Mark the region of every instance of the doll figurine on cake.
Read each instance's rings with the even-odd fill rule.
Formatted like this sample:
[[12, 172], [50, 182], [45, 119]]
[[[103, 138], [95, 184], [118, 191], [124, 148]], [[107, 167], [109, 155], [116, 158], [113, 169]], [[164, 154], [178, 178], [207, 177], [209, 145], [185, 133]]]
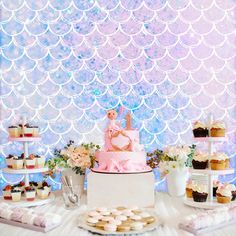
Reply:
[[[122, 128], [120, 124], [117, 120], [118, 113], [114, 110], [109, 110], [107, 113], [107, 118], [109, 119], [109, 123], [105, 131], [105, 141], [104, 150], [96, 152], [96, 158], [98, 162], [99, 166], [95, 170], [110, 172], [119, 172], [123, 173], [128, 172], [140, 172], [150, 170], [146, 163], [146, 154], [144, 150], [144, 146], [139, 143], [139, 131], [132, 128], [132, 118], [130, 112], [126, 116], [126, 127]], [[122, 106], [120, 110], [120, 116], [123, 112]]]

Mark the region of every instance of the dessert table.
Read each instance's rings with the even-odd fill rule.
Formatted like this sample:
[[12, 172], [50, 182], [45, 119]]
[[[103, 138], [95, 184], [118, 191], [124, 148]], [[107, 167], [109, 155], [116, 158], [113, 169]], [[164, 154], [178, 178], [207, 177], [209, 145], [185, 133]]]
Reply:
[[[30, 230], [12, 226], [0, 223], [0, 228], [1, 236], [19, 236], [17, 235], [26, 236], [32, 236], [33, 233], [35, 236], [42, 235], [55, 236], [71, 235], [69, 236], [78, 235], [82, 236], [91, 235], [95, 235], [77, 227], [77, 223], [78, 215], [87, 209], [85, 203], [85, 197], [82, 198], [82, 203], [80, 207], [72, 210], [65, 210], [61, 193], [59, 191], [55, 194], [57, 199], [53, 202], [47, 205], [35, 207], [34, 209], [39, 212], [50, 212], [58, 214], [62, 216], [62, 224], [58, 227], [50, 232], [46, 233], [35, 232]], [[195, 213], [202, 210], [184, 205], [182, 198], [171, 197], [167, 194], [158, 192], [156, 195], [156, 201], [155, 208], [156, 212], [164, 223], [165, 224], [154, 231], [148, 233], [142, 234], [145, 236], [152, 236], [156, 235], [161, 236], [161, 235], [166, 236], [188, 236], [193, 235], [179, 229], [178, 228], [178, 224], [184, 216]], [[210, 236], [208, 235], [220, 236], [222, 235], [227, 236], [234, 235], [236, 229], [236, 225], [232, 225], [210, 233], [204, 234]]]

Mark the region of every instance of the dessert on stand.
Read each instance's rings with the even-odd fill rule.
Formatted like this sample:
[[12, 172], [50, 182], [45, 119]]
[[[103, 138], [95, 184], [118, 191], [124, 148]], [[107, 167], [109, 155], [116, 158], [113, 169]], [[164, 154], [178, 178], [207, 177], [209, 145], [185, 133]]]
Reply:
[[139, 143], [139, 131], [132, 129], [131, 122], [132, 118], [130, 114], [126, 115], [126, 128], [122, 128], [116, 120], [117, 114], [116, 110], [111, 110], [106, 114], [109, 120], [109, 124], [105, 131], [105, 144], [103, 150], [96, 152], [96, 159], [99, 165], [93, 169], [88, 175], [88, 182], [87, 199], [89, 207], [108, 206], [117, 206], [122, 205], [127, 206], [136, 205], [140, 207], [152, 207], [154, 204], [154, 185], [155, 187], [154, 175], [150, 167], [147, 166], [146, 161], [146, 155], [143, 145]]
[[10, 154], [6, 157], [6, 161], [7, 167], [2, 170], [4, 173], [13, 174], [20, 174], [24, 175], [24, 181], [22, 181], [16, 185], [7, 185], [3, 190], [3, 197], [1, 198], [1, 202], [5, 202], [12, 205], [28, 207], [32, 206], [36, 206], [46, 204], [54, 200], [55, 196], [51, 192], [51, 186], [45, 182], [39, 183], [34, 182], [30, 182], [29, 175], [37, 173], [44, 173], [48, 171], [48, 167], [45, 166], [45, 158], [46, 157], [34, 154], [29, 154], [28, 147], [30, 142], [36, 142], [41, 140], [39, 134], [39, 130], [38, 126], [32, 126], [27, 123], [24, 116], [21, 124], [17, 126], [16, 125], [8, 127], [9, 135], [9, 141], [16, 142], [21, 142], [23, 145], [23, 153], [19, 156]]
[[192, 191], [192, 195], [198, 193], [198, 198], [201, 194], [201, 200], [197, 200], [188, 193], [186, 198], [184, 199], [184, 203], [189, 206], [208, 209], [213, 209], [217, 207], [221, 207], [225, 205], [225, 204], [232, 205], [236, 204], [236, 203], [233, 199], [233, 194], [229, 189], [233, 190], [233, 187], [227, 183], [223, 184], [216, 189], [216, 183], [219, 176], [233, 174], [235, 169], [229, 167], [229, 157], [225, 153], [221, 152], [217, 152], [215, 149], [215, 143], [227, 141], [227, 139], [225, 136], [225, 126], [223, 122], [213, 122], [212, 116], [210, 117], [209, 126], [205, 126], [200, 122], [195, 122], [193, 129], [194, 141], [199, 142], [204, 142], [208, 144], [208, 152], [206, 153], [198, 152], [193, 158], [192, 165], [193, 163], [193, 168], [189, 168], [190, 174], [194, 174], [203, 175], [207, 176], [207, 185], [200, 184], [196, 183], [191, 183]]

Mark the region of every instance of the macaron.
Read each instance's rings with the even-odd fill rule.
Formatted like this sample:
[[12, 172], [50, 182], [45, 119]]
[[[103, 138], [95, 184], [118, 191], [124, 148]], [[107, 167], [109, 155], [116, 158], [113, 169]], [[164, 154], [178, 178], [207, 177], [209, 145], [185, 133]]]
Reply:
[[110, 215], [110, 211], [103, 211], [102, 210], [101, 215], [105, 216], [109, 216]]
[[127, 220], [127, 216], [123, 215], [119, 215], [114, 218], [117, 220], [123, 221]]
[[143, 218], [139, 215], [134, 215], [129, 218], [136, 221], [142, 220], [141, 219]]
[[98, 221], [97, 219], [90, 217], [88, 218], [87, 219], [87, 224], [91, 226], [95, 226]]
[[91, 217], [96, 219], [99, 220], [100, 220], [105, 216], [99, 215], [97, 216]]
[[109, 210], [105, 207], [98, 207], [97, 206], [96, 211], [101, 212], [105, 212]]
[[142, 218], [146, 218], [152, 216], [147, 212], [142, 212], [138, 215], [141, 216]]
[[129, 210], [125, 210], [121, 213], [124, 215], [130, 217], [134, 215], [135, 214], [131, 211]]
[[105, 224], [104, 226], [104, 230], [110, 232], [115, 232], [117, 230], [117, 226], [114, 224], [112, 224], [108, 223], [110, 224]]
[[88, 213], [88, 216], [92, 217], [101, 215], [96, 211], [92, 211]]
[[117, 227], [117, 231], [122, 232], [126, 232], [131, 230], [131, 226], [126, 224], [122, 224], [118, 226]]
[[116, 208], [117, 210], [122, 211], [126, 209], [126, 207], [120, 206]]
[[122, 224], [122, 221], [114, 219], [109, 221], [110, 224], [114, 224], [117, 225], [117, 226]]
[[140, 222], [135, 222], [131, 224], [131, 229], [137, 231], [143, 229], [143, 224]]
[[114, 218], [109, 216], [105, 216], [101, 218], [101, 221], [110, 222], [108, 221], [114, 220]]
[[149, 224], [150, 224], [154, 222], [155, 222], [155, 218], [153, 216], [149, 216], [149, 217], [142, 218]]
[[118, 211], [118, 210], [110, 213], [113, 214], [111, 215], [117, 216], [122, 214], [122, 211]]
[[104, 227], [107, 223], [108, 222], [100, 221], [96, 223], [95, 227], [100, 229], [104, 230]]

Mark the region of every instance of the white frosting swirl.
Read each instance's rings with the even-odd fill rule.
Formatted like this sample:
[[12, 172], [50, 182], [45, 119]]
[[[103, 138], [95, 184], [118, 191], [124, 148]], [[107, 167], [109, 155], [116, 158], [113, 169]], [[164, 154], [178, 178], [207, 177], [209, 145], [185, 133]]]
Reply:
[[213, 123], [211, 127], [214, 128], [221, 129], [225, 129], [225, 125], [224, 122], [220, 121], [217, 121]]
[[200, 193], [207, 193], [207, 186], [205, 185], [199, 184], [195, 184], [194, 186], [193, 184], [192, 190]]
[[234, 184], [230, 184], [226, 183], [225, 186], [225, 188], [229, 189], [231, 191], [236, 191], [236, 186]]
[[216, 192], [221, 195], [227, 197], [231, 197], [232, 195], [231, 190], [226, 187], [221, 187], [219, 188], [218, 188]]
[[193, 156], [193, 160], [201, 162], [204, 162], [208, 160], [208, 155], [206, 153], [198, 152], [194, 154], [196, 155]]
[[196, 121], [193, 125], [193, 129], [201, 128], [205, 129], [206, 127], [204, 124], [199, 121]]
[[219, 160], [220, 161], [221, 160], [225, 160], [230, 158], [224, 153], [222, 152], [216, 152], [211, 156], [211, 160]]

